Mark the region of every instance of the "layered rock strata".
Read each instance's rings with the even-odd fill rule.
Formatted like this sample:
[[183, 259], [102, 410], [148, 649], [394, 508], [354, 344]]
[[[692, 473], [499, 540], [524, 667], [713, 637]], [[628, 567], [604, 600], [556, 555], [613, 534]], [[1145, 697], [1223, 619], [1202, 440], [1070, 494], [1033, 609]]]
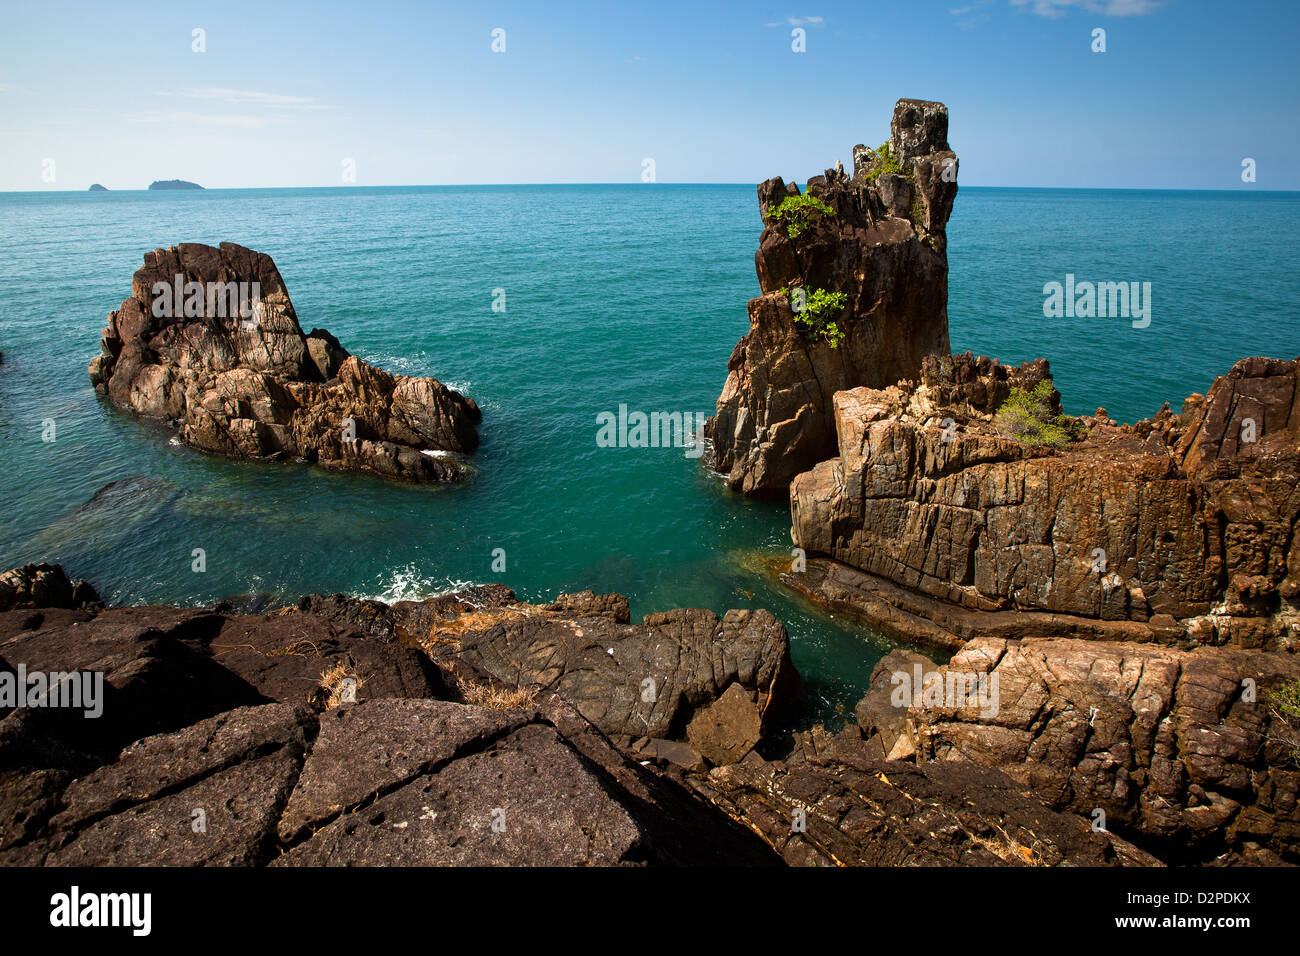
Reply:
[[695, 787], [731, 817], [758, 833], [788, 864], [800, 866], [1154, 866], [1160, 860], [1113, 833], [1094, 830], [1082, 815], [1048, 812], [1032, 789], [1001, 772], [972, 762], [920, 763], [884, 760], [873, 750], [853, 725], [834, 736], [818, 728], [798, 736], [794, 750], [782, 760], [765, 761], [754, 755], [738, 764], [713, 769], [706, 777], [691, 778]]
[[171, 422], [182, 442], [205, 451], [244, 458], [303, 460], [334, 470], [360, 471], [411, 481], [452, 481], [465, 474], [465, 466], [455, 456], [475, 450], [480, 412], [475, 402], [432, 378], [394, 376], [349, 354], [330, 333], [316, 328], [304, 335], [282, 278], [270, 256], [224, 242], [218, 247], [187, 243], [145, 254], [145, 265], [134, 274], [131, 297], [109, 316], [101, 339], [102, 354], [90, 362], [89, 375], [97, 390], [118, 406], [143, 417]]
[[[1242, 359], [1204, 395], [1191, 395], [1177, 415], [1168, 409], [1133, 426], [1114, 423], [1104, 412], [1066, 422], [1062, 447], [1031, 443], [1008, 432], [999, 414], [1013, 387], [1026, 392], [1051, 374], [1044, 360], [1014, 369], [968, 355], [926, 360], [918, 381], [842, 391], [834, 399], [839, 454], [800, 475], [790, 487], [794, 542], [810, 557], [807, 572], [786, 575], [788, 583], [903, 638], [952, 648], [975, 636], [1067, 636], [1293, 650], [1300, 625], [1300, 546], [1293, 533], [1300, 510], [1300, 360]], [[1059, 396], [1052, 392], [1048, 416], [1059, 416]]]
[[871, 689], [857, 707], [857, 721], [873, 755], [915, 761], [922, 766], [952, 761], [999, 768], [1054, 808], [1075, 812], [1156, 852], [1166, 861], [1183, 863], [1246, 862], [1266, 864], [1300, 862], [1300, 731], [1276, 701], [1279, 689], [1300, 680], [1300, 661], [1295, 654], [1218, 648], [1179, 649], [1154, 645], [1053, 639], [1009, 640], [977, 637], [941, 667], [907, 651], [888, 654], [873, 672]]

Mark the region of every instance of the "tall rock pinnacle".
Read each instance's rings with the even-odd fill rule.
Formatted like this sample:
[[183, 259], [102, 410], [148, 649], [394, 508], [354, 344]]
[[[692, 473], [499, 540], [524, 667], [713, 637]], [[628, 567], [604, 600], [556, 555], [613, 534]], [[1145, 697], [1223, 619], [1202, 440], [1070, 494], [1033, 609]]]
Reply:
[[750, 331], [739, 341], [728, 363], [729, 374], [708, 429], [716, 455], [715, 467], [733, 488], [747, 494], [784, 494], [794, 476], [837, 454], [832, 399], [835, 392], [861, 386], [884, 387], [917, 375], [926, 354], [948, 354], [946, 227], [956, 193], [957, 158], [947, 144], [948, 110], [942, 103], [904, 99], [895, 105], [889, 141], [878, 150], [855, 146], [851, 178], [838, 167], [808, 180], [805, 193], [778, 177], [758, 185], [758, 199], [764, 226], [755, 262], [762, 295], [749, 301]]

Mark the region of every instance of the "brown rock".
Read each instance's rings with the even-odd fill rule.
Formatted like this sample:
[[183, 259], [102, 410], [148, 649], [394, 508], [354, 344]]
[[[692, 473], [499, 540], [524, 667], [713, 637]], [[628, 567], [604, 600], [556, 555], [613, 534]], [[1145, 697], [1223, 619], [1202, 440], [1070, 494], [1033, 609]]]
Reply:
[[358, 360], [322, 329], [304, 335], [280, 274], [270, 257], [228, 242], [218, 248], [189, 243], [148, 253], [133, 279], [133, 295], [109, 316], [102, 338], [102, 353], [88, 368], [93, 385], [115, 404], [141, 416], [175, 422], [183, 442], [203, 450], [242, 458], [306, 460], [330, 469], [362, 471], [413, 481], [449, 481], [461, 477], [465, 469], [454, 455], [473, 451], [478, 442], [476, 426], [481, 417], [477, 404], [433, 379], [395, 376]]
[[749, 753], [762, 737], [762, 717], [750, 696], [740, 684], [734, 682], [718, 700], [705, 709], [698, 712], [687, 727], [687, 737], [702, 755], [712, 763], [719, 766], [737, 763]]
[[93, 587], [83, 580], [72, 583], [59, 565], [42, 563], [28, 565], [0, 573], [0, 612], [25, 608], [77, 608], [101, 604], [100, 599]]
[[[1012, 387], [1029, 388], [1051, 374], [1043, 360], [1012, 369], [970, 355], [927, 361], [920, 382], [839, 392], [834, 401], [839, 454], [799, 476], [790, 488], [794, 542], [812, 555], [825, 555], [869, 576], [858, 581], [831, 574], [801, 588], [850, 608], [860, 597], [867, 617], [903, 636], [942, 646], [977, 634], [1011, 636], [1055, 634], [1284, 648], [1293, 646], [1289, 626], [1300, 591], [1300, 558], [1290, 531], [1300, 514], [1300, 415], [1296, 386], [1300, 363], [1246, 358], [1213, 385], [1203, 403], [1192, 403], [1187, 420], [1167, 410], [1132, 427], [1075, 421], [1073, 438], [1058, 448], [1030, 445], [1004, 432], [995, 416]], [[1249, 433], [1240, 409], [1255, 410], [1253, 443], [1233, 437]], [[1016, 615], [1034, 615], [1022, 633], [1011, 633]]]
[[1098, 808], [1105, 811], [1109, 826], [1173, 862], [1206, 862], [1226, 851], [1242, 852], [1249, 841], [1294, 862], [1300, 859], [1300, 820], [1296, 807], [1300, 780], [1266, 700], [1282, 682], [1300, 680], [1300, 663], [1293, 654], [1211, 648], [1188, 651], [1154, 645], [1056, 639], [1005, 641], [980, 638], [971, 642], [938, 671], [997, 676], [998, 706], [994, 715], [972, 706], [912, 707], [907, 715], [918, 729], [919, 760], [949, 760], [959, 757], [999, 768], [1039, 793], [1048, 805], [1090, 816]]
[[999, 771], [970, 762], [914, 764], [879, 760], [852, 728], [834, 738], [817, 728], [799, 736], [795, 750], [783, 761], [767, 762], [751, 757], [735, 765], [716, 768], [697, 786], [716, 804], [759, 834], [791, 866], [952, 866], [1159, 865], [1156, 859], [1116, 835], [1094, 831], [1085, 817], [1048, 809], [1033, 792]]
[[[860, 386], [883, 387], [918, 374], [925, 355], [949, 352], [946, 309], [947, 273], [945, 228], [956, 192], [956, 156], [946, 149], [947, 111], [943, 104], [900, 99], [891, 128], [891, 154], [902, 163], [903, 174], [874, 174], [881, 158], [865, 147], [855, 147], [853, 179], [832, 171], [808, 181], [808, 193], [834, 210], [833, 216], [809, 212], [801, 232], [791, 237], [789, 224], [773, 221], [771, 211], [784, 197], [799, 195], [797, 187], [776, 177], [757, 187], [764, 226], [755, 263], [763, 295], [749, 302], [750, 331], [738, 343], [728, 363], [729, 376], [707, 428], [716, 454], [715, 467], [732, 487], [747, 494], [782, 494], [796, 475], [835, 453], [836, 437], [831, 398], [835, 392]], [[823, 338], [809, 338], [797, 322], [788, 290], [795, 287], [846, 294], [846, 308], [835, 319], [844, 336], [836, 348]]]

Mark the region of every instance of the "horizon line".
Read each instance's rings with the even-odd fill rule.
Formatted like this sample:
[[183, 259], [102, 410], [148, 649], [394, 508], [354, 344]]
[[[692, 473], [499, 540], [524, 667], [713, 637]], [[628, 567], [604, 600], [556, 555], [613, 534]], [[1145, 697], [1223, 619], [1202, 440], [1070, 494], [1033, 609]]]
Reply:
[[[103, 192], [149, 192], [172, 193], [304, 189], [333, 189], [338, 190], [383, 189], [468, 188], [536, 186], [543, 187], [620, 186], [634, 187], [673, 186], [747, 186], [755, 188], [762, 183], [725, 181], [657, 182], [633, 182], [617, 181], [563, 182], [384, 184], [301, 185], [293, 186], [202, 186], [197, 189], [151, 189], [147, 187], [103, 187]], [[1258, 189], [1246, 184], [1232, 187], [1220, 186], [1018, 186], [969, 184], [964, 189], [996, 189], [1100, 191], [1220, 192], [1231, 193], [1283, 193], [1300, 192], [1300, 188]], [[0, 188], [0, 194], [88, 193], [92, 191], [90, 187], [53, 187], [22, 189]], [[807, 180], [790, 180], [797, 185], [806, 188]]]

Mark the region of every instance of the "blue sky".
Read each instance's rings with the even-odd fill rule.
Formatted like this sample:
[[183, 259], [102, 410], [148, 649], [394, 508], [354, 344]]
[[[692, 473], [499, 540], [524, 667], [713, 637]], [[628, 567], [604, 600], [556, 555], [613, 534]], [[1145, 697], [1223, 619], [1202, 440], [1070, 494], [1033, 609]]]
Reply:
[[[0, 189], [142, 188], [156, 178], [185, 178], [213, 187], [342, 186], [345, 159], [354, 161], [357, 185], [640, 181], [643, 158], [653, 158], [658, 182], [756, 182], [775, 174], [801, 180], [851, 156], [852, 145], [885, 140], [893, 102], [902, 96], [946, 101], [963, 185], [1099, 187], [1240, 188], [1243, 157], [1257, 160], [1257, 189], [1300, 189], [1300, 127], [1293, 102], [1300, 80], [1294, 48], [1300, 33], [1300, 4], [1290, 0], [905, 0], [573, 3], [223, 2], [11, 3], [0, 45]], [[806, 53], [792, 53], [791, 30], [806, 30]], [[1106, 53], [1092, 53], [1092, 30], [1106, 29]], [[505, 29], [505, 53], [490, 50], [495, 28]], [[195, 28], [205, 30], [206, 52], [192, 52]]]

